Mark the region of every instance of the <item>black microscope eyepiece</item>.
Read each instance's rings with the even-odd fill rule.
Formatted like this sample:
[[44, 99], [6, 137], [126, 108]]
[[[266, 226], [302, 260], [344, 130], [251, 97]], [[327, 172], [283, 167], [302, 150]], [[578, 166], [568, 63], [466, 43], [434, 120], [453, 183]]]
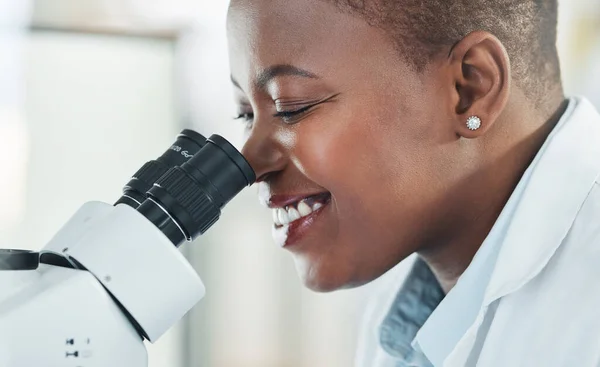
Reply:
[[124, 186], [122, 195], [115, 204], [125, 204], [130, 206], [136, 208], [147, 199], [146, 193], [158, 179], [166, 173], [170, 168], [182, 165], [194, 156], [206, 143], [206, 138], [193, 130], [185, 129], [177, 137], [176, 141], [160, 157], [145, 164], [134, 174], [128, 183]]
[[253, 184], [256, 179], [254, 171], [240, 152], [225, 139], [218, 135], [212, 135], [205, 144], [191, 159], [179, 166], [170, 168], [164, 175], [157, 180], [147, 193], [148, 197], [137, 210], [151, 221], [178, 247], [185, 240], [190, 241], [202, 234], [217, 221], [224, 206], [245, 187]]

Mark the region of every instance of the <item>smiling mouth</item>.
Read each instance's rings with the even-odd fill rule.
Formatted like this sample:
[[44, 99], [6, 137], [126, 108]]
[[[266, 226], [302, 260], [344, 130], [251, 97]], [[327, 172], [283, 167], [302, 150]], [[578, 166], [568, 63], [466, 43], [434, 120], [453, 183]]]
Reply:
[[329, 192], [326, 192], [306, 197], [298, 201], [289, 204], [283, 207], [273, 208], [273, 221], [276, 228], [279, 228], [290, 224], [300, 220], [309, 216], [323, 207], [328, 204], [331, 198], [331, 194]]

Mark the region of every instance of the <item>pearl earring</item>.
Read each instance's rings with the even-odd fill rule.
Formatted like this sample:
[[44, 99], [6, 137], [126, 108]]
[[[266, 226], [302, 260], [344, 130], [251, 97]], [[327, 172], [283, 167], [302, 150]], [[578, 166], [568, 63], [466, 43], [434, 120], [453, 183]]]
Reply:
[[468, 129], [474, 131], [480, 128], [481, 126], [481, 120], [479, 117], [475, 116], [472, 116], [468, 118], [466, 124]]

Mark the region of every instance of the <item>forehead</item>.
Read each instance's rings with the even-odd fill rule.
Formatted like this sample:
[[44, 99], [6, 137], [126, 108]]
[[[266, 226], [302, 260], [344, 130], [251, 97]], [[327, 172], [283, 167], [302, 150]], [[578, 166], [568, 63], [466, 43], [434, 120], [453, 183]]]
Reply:
[[232, 0], [228, 15], [228, 34], [232, 74], [237, 78], [243, 79], [271, 65], [290, 64], [307, 69], [319, 75], [325, 75], [342, 63], [355, 62], [369, 62], [365, 55], [377, 55], [382, 58], [392, 54], [396, 57], [392, 41], [379, 29], [371, 26], [361, 18], [341, 12], [328, 1], [320, 0]]
[[[334, 8], [323, 1], [315, 0], [233, 0], [230, 5], [228, 16], [228, 31], [230, 38], [244, 38], [245, 43], [249, 41], [254, 45], [271, 45], [279, 47], [285, 46], [287, 51], [299, 51], [313, 36], [322, 34], [325, 29], [330, 29], [336, 23], [340, 23]], [[332, 23], [327, 24], [328, 17]]]

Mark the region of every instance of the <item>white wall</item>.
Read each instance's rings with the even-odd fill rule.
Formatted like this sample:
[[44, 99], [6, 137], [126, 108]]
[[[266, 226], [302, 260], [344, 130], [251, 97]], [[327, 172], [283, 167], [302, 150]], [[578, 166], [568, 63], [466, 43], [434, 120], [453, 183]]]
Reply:
[[[3, 178], [0, 183], [0, 222], [6, 227], [13, 226], [21, 220], [24, 212], [25, 190], [22, 183], [25, 179], [25, 170], [27, 159], [27, 143], [23, 112], [23, 80], [24, 76], [23, 67], [23, 47], [30, 15], [30, 3], [26, 0], [15, 2], [11, 0], [0, 0], [0, 56], [0, 110], [0, 170]], [[0, 226], [0, 239], [2, 236], [2, 231]]]
[[[82, 203], [91, 200], [114, 202], [120, 195], [122, 186], [144, 162], [159, 155], [168, 147], [179, 130], [174, 100], [173, 81], [173, 51], [171, 42], [137, 38], [124, 38], [54, 33], [33, 33], [27, 38], [26, 71], [26, 122], [28, 130], [29, 159], [25, 167], [25, 211], [21, 221], [9, 227], [0, 224], [0, 244], [4, 247], [40, 249]], [[180, 365], [180, 329], [175, 329], [155, 345], [150, 346], [151, 367], [172, 367]]]
[[584, 95], [588, 98], [600, 109], [600, 2], [596, 0], [559, 0], [559, 23], [558, 42], [565, 92], [570, 95]]

